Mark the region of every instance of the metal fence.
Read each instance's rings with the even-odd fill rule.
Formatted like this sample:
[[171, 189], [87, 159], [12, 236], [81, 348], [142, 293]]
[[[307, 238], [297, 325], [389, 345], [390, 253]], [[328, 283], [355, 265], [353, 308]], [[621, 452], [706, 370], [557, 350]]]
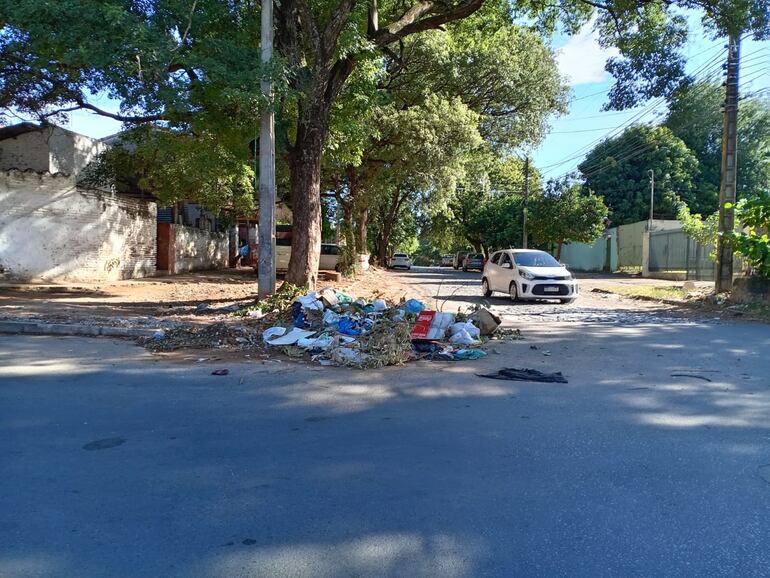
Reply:
[[665, 230], [650, 232], [649, 257], [649, 272], [663, 272], [684, 275], [685, 279], [703, 281], [713, 281], [715, 276], [715, 263], [708, 257], [713, 250], [713, 246], [704, 246], [697, 243], [684, 234], [682, 230]]

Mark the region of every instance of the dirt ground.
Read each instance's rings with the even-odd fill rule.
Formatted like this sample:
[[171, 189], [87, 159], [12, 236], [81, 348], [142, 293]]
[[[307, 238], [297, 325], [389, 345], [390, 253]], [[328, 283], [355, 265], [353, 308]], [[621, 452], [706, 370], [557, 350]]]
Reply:
[[[55, 322], [101, 323], [110, 325], [158, 327], [176, 323], [205, 323], [230, 317], [228, 307], [247, 303], [255, 298], [257, 286], [253, 271], [248, 268], [235, 269], [121, 281], [101, 284], [43, 285], [0, 285], [0, 319], [34, 319]], [[411, 271], [393, 271], [373, 269], [354, 280], [344, 280], [335, 286], [358, 297], [368, 298], [381, 297], [394, 302], [413, 297], [425, 301], [429, 307], [456, 310], [480, 299], [477, 273], [464, 273], [445, 268], [416, 268]], [[672, 309], [670, 305], [593, 292], [621, 285], [648, 285], [673, 286], [675, 282], [615, 275], [594, 276], [581, 275], [582, 295], [576, 304], [562, 307], [560, 311], [610, 308], [614, 310], [643, 311]], [[698, 283], [705, 287], [711, 284]]]

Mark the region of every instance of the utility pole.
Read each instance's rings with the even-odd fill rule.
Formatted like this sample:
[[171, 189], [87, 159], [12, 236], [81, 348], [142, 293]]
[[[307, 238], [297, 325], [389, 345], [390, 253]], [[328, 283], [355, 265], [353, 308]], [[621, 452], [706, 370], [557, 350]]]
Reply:
[[727, 71], [724, 112], [724, 123], [722, 145], [721, 178], [719, 201], [719, 234], [717, 242], [717, 252], [715, 290], [718, 293], [731, 290], [733, 279], [733, 244], [726, 234], [734, 231], [734, 206], [736, 199], [737, 177], [737, 127], [738, 105], [738, 84], [740, 53], [740, 36], [732, 32], [729, 37], [727, 64]]
[[649, 217], [648, 230], [650, 231], [652, 230], [653, 222], [654, 216], [653, 218], [654, 196], [654, 170], [650, 169], [648, 172], [650, 176], [650, 208]]
[[527, 231], [528, 210], [529, 192], [529, 158], [527, 154], [524, 163], [524, 191], [523, 202], [522, 225], [522, 248], [528, 248]]
[[275, 274], [276, 270], [275, 255], [275, 230], [276, 222], [275, 209], [276, 201], [275, 178], [275, 153], [274, 112], [272, 104], [272, 81], [264, 76], [272, 58], [273, 44], [273, 0], [262, 0], [261, 7], [261, 90], [267, 104], [261, 114], [259, 158], [259, 230], [258, 297], [262, 299], [275, 293], [276, 285]]

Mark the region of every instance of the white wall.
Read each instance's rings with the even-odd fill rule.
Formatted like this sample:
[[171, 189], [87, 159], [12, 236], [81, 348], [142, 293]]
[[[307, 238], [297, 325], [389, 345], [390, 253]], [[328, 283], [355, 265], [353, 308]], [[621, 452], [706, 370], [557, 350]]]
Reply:
[[40, 130], [24, 133], [18, 136], [0, 141], [0, 170], [32, 170], [38, 172], [62, 173], [66, 175], [79, 175], [86, 166], [108, 147], [100, 141], [57, 127], [47, 127]]
[[228, 266], [228, 259], [229, 241], [226, 233], [217, 233], [194, 228], [175, 225], [175, 252], [173, 273], [178, 273], [201, 270], [224, 268]]
[[157, 211], [155, 203], [124, 198], [107, 192], [85, 190], [76, 186], [74, 177], [15, 171], [0, 172], [0, 278], [23, 281], [70, 281], [93, 282], [154, 275], [156, 257]]

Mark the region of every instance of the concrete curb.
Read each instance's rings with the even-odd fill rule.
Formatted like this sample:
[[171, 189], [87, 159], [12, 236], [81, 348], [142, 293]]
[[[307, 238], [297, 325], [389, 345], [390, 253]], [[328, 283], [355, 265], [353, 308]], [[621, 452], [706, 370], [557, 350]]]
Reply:
[[85, 336], [131, 337], [131, 338], [152, 336], [157, 330], [153, 329], [130, 328], [90, 325], [49, 323], [34, 321], [0, 321], [0, 333], [13, 334], [56, 335]]

